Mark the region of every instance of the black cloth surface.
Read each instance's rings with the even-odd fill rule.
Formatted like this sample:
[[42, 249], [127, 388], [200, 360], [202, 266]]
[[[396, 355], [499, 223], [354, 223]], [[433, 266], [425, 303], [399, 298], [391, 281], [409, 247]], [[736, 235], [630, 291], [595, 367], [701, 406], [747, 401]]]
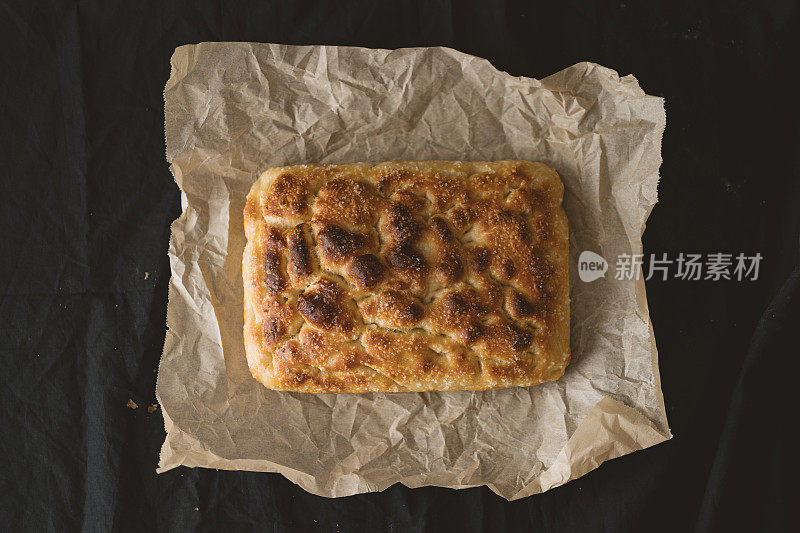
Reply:
[[[394, 4], [370, 0], [355, 2], [43, 2], [3, 0], [0, 5], [0, 172], [2, 183], [0, 287], [0, 521], [9, 531], [120, 530], [428, 531], [525, 530], [547, 531], [788, 530], [788, 426], [797, 417], [793, 402], [800, 292], [798, 233], [800, 229], [800, 101], [795, 92], [800, 10], [795, 2], [537, 2], [441, 1]], [[643, 238], [646, 253], [760, 253], [764, 258], [756, 281], [648, 281], [647, 290], [659, 351], [664, 394], [673, 440], [609, 462], [584, 477], [540, 495], [509, 503], [482, 487], [464, 490], [394, 486], [383, 492], [330, 500], [308, 494], [277, 474], [179, 468], [158, 476], [154, 472], [164, 433], [161, 411], [149, 412], [164, 338], [169, 266], [166, 254], [170, 224], [179, 214], [179, 194], [165, 161], [162, 90], [169, 75], [169, 59], [176, 45], [205, 41], [241, 41], [349, 45], [383, 48], [443, 45], [486, 58], [510, 74], [543, 77], [584, 59], [633, 75], [648, 93], [666, 97], [667, 120], [659, 196]]]

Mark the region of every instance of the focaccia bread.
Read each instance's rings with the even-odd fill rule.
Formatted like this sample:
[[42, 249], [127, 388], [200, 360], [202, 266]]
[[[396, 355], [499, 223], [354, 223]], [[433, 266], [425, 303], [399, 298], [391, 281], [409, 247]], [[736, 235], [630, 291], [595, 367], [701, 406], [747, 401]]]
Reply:
[[317, 393], [344, 392], [480, 390], [533, 385], [560, 378], [570, 360], [569, 338], [568, 223], [562, 206], [563, 185], [556, 171], [541, 163], [510, 161], [488, 162], [404, 161], [331, 165], [304, 165], [270, 168], [261, 175], [248, 194], [244, 215], [247, 244], [243, 255], [244, 333], [248, 365], [255, 378], [270, 389]]

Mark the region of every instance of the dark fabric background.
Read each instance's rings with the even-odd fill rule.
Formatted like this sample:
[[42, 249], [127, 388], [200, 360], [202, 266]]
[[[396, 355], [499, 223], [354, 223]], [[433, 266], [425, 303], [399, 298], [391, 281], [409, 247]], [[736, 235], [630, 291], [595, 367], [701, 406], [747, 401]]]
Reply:
[[[41, 2], [4, 0], [0, 2], [0, 251], [0, 524], [10, 531], [123, 530], [432, 531], [437, 530], [635, 531], [658, 530], [785, 530], [789, 528], [788, 439], [784, 428], [796, 420], [794, 372], [800, 288], [798, 233], [800, 226], [800, 101], [792, 75], [797, 65], [800, 10], [795, 2], [612, 2], [413, 2], [397, 5], [371, 0], [356, 2], [200, 2], [195, 5], [158, 0], [127, 2]], [[165, 334], [169, 223], [179, 215], [179, 195], [164, 158], [162, 89], [169, 75], [169, 58], [176, 45], [214, 40], [353, 45], [387, 48], [441, 44], [484, 57], [509, 74], [543, 77], [584, 59], [635, 75], [648, 93], [666, 97], [667, 121], [659, 197], [643, 239], [646, 253], [713, 252], [763, 254], [760, 278], [753, 282], [648, 281], [648, 296], [659, 349], [663, 389], [674, 440], [608, 463], [583, 478], [543, 494], [508, 503], [484, 488], [459, 490], [394, 486], [381, 493], [329, 500], [310, 495], [276, 474], [177, 469], [158, 476], [154, 472], [164, 433], [161, 413], [145, 410], [154, 400], [155, 374]], [[130, 397], [140, 406], [135, 411], [124, 406]]]

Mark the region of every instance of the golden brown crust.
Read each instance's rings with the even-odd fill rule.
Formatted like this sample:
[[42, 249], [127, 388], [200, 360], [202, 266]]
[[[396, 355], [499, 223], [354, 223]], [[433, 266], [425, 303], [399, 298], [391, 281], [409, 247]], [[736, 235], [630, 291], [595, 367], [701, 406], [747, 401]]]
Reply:
[[471, 162], [397, 161], [393, 162], [275, 167], [264, 172], [249, 193], [244, 213], [247, 240], [243, 261], [245, 300], [245, 340], [248, 363], [255, 378], [270, 389], [316, 393], [345, 392], [477, 390], [532, 385], [560, 378], [569, 362], [568, 225], [561, 203], [564, 188], [556, 172], [543, 164], [524, 161]]

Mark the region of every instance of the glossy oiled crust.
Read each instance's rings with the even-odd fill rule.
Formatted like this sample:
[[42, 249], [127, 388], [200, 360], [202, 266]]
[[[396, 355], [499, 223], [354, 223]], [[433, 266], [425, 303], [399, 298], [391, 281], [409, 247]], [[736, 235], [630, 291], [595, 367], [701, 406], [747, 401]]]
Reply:
[[569, 361], [568, 225], [561, 203], [564, 188], [557, 173], [546, 165], [524, 161], [473, 162], [399, 161], [380, 163], [291, 166], [267, 169], [251, 189], [244, 212], [247, 243], [243, 257], [245, 336], [248, 363], [254, 377], [270, 389], [318, 393], [337, 392], [478, 390], [533, 385], [561, 377]]

